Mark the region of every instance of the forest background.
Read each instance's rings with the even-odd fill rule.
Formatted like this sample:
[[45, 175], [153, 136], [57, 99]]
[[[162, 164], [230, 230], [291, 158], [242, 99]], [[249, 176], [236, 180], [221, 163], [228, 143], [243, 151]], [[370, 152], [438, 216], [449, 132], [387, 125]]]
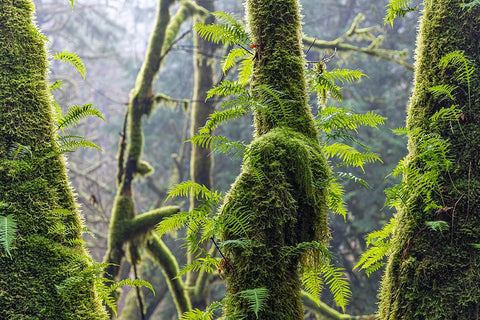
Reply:
[[[106, 122], [91, 120], [83, 122], [76, 128], [76, 133], [87, 137], [103, 148], [103, 153], [96, 150], [80, 150], [68, 155], [70, 179], [78, 195], [88, 231], [85, 238], [95, 261], [102, 261], [107, 248], [109, 221], [116, 190], [116, 154], [130, 93], [143, 60], [155, 18], [157, 1], [76, 1], [74, 10], [64, 1], [57, 0], [45, 1], [39, 0], [35, 2], [37, 13], [37, 24], [48, 38], [51, 52], [67, 50], [78, 54], [84, 61], [87, 71], [85, 81], [67, 65], [52, 61], [51, 80], [62, 79], [66, 84], [64, 89], [55, 93], [57, 101], [63, 106], [88, 103], [96, 105], [105, 116]], [[382, 158], [383, 163], [364, 166], [365, 174], [359, 168], [355, 173], [370, 183], [368, 188], [345, 181], [345, 198], [349, 212], [346, 221], [340, 216], [331, 216], [330, 225], [332, 232], [331, 251], [335, 257], [335, 265], [344, 267], [350, 280], [353, 298], [345, 311], [350, 314], [369, 314], [377, 312], [377, 291], [381, 270], [367, 278], [364, 272], [352, 270], [365, 248], [364, 235], [389, 221], [391, 213], [385, 206], [384, 190], [396, 182], [387, 176], [406, 152], [406, 140], [393, 134], [390, 130], [404, 125], [406, 113], [405, 106], [410, 92], [413, 73], [411, 69], [397, 63], [356, 52], [339, 50], [327, 66], [330, 70], [338, 67], [362, 70], [369, 77], [356, 84], [345, 86], [343, 106], [351, 106], [357, 112], [374, 111], [388, 119], [385, 125], [378, 130], [369, 129], [360, 131], [361, 140]], [[145, 212], [162, 204], [171, 185], [189, 179], [190, 142], [185, 142], [189, 137], [189, 115], [193, 89], [193, 42], [191, 33], [174, 45], [155, 83], [154, 93], [162, 93], [174, 99], [173, 103], [157, 106], [144, 125], [145, 142], [144, 157], [156, 170], [153, 174], [135, 183], [137, 212]], [[397, 22], [395, 28], [383, 25], [387, 1], [338, 0], [301, 0], [305, 35], [321, 40], [333, 40], [343, 36], [350, 28], [359, 12], [365, 15], [358, 28], [373, 27], [371, 31], [384, 49], [405, 51], [405, 61], [411, 64], [418, 16], [414, 13]], [[177, 317], [162, 274], [145, 258], [142, 264], [142, 275], [156, 287], [159, 296], [158, 307], [148, 316], [152, 319], [172, 319]], [[225, 192], [240, 171], [240, 161], [224, 155], [215, 155], [214, 176], [214, 187]], [[252, 119], [244, 119], [219, 128], [218, 133], [237, 139], [250, 141]], [[240, 0], [215, 1], [216, 10], [226, 11], [241, 19], [244, 15], [244, 8]], [[180, 264], [185, 263], [186, 259], [180, 240], [164, 235], [164, 240], [175, 254]], [[346, 43], [365, 48], [373, 44], [370, 39], [345, 39]], [[209, 293], [213, 297], [222, 297], [223, 283], [219, 277]], [[221, 78], [222, 51], [218, 50], [211, 58], [217, 61], [216, 77]], [[126, 289], [117, 309], [121, 318], [127, 295]], [[319, 52], [312, 50], [310, 57], [314, 60], [332, 51]], [[195, 22], [191, 21], [184, 24], [179, 34], [189, 31]], [[334, 303], [326, 292], [321, 299], [332, 307]], [[129, 277], [130, 267], [122, 267], [122, 277]], [[188, 207], [187, 200], [176, 201], [185, 211]], [[317, 108], [312, 100], [314, 112]]]

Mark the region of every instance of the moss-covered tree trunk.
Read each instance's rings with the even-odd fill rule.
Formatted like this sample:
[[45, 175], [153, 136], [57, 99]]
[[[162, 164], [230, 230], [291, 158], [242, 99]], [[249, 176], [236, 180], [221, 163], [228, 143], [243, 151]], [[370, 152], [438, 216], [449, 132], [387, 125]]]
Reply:
[[[49, 157], [49, 153], [57, 151], [54, 143], [57, 134], [53, 119], [53, 105], [47, 82], [47, 55], [43, 39], [33, 22], [33, 5], [31, 1], [12, 1], [0, 0], [0, 201], [2, 205], [1, 216], [12, 215], [18, 225], [10, 257], [2, 247], [0, 251], [0, 318], [5, 319], [106, 319], [106, 313], [97, 297], [93, 281], [94, 273], [88, 269], [91, 261], [81, 241], [82, 224], [67, 177], [63, 154]], [[10, 151], [21, 146], [32, 151], [16, 154]]]
[[[317, 135], [317, 131], [308, 105], [305, 86], [304, 59], [301, 44], [301, 30], [298, 0], [250, 0], [246, 2], [249, 27], [256, 51], [251, 85], [253, 94], [275, 102], [255, 111], [255, 137], [249, 148], [240, 174], [226, 197], [222, 213], [226, 215], [227, 227], [222, 240], [242, 239], [249, 245], [226, 250], [231, 261], [221, 263], [227, 276], [227, 298], [226, 315], [243, 314], [248, 319], [258, 319], [240, 292], [261, 287], [268, 289], [269, 295], [263, 310], [259, 312], [259, 319], [303, 319], [303, 310], [300, 295], [299, 264], [301, 257], [291, 249], [301, 242], [316, 240], [324, 244], [328, 239], [328, 232], [324, 188], [329, 172]], [[234, 233], [229, 226], [239, 219], [247, 219], [247, 230]], [[280, 92], [280, 102], [275, 99], [276, 92]]]
[[[434, 199], [442, 208], [425, 210], [427, 204], [418, 191], [414, 191], [404, 207], [398, 213], [398, 222], [393, 237], [393, 251], [388, 264], [381, 291], [380, 315], [382, 319], [479, 319], [480, 315], [480, 252], [474, 245], [480, 243], [480, 131], [480, 83], [478, 73], [480, 66], [480, 6], [473, 7], [470, 12], [460, 7], [465, 1], [455, 0], [426, 0], [417, 43], [417, 55], [415, 71], [415, 87], [410, 101], [407, 125], [410, 130], [409, 151], [405, 164], [422, 172], [433, 169], [425, 161], [428, 155], [421, 141], [434, 133], [449, 141], [448, 157], [452, 160], [452, 165], [448, 172], [442, 172], [438, 180], [439, 187], [434, 191]], [[457, 50], [464, 51], [464, 55], [477, 67], [469, 80], [460, 81], [454, 67], [440, 68], [439, 63], [442, 57]], [[431, 116], [436, 112], [453, 104], [460, 110], [459, 118], [432, 125]], [[436, 98], [429, 89], [438, 85], [448, 85], [459, 86], [453, 92], [454, 100]], [[426, 222], [441, 220], [449, 224], [449, 230], [435, 231], [426, 226]], [[416, 190], [415, 182], [409, 174], [403, 179], [410, 189]]]

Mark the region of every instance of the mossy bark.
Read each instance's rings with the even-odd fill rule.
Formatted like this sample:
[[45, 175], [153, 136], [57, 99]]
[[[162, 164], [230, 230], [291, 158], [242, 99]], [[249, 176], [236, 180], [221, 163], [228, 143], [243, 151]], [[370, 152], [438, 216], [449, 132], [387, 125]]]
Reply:
[[[452, 68], [443, 69], [439, 67], [439, 60], [447, 54], [462, 49], [476, 66], [478, 75], [480, 64], [480, 7], [476, 6], [469, 12], [459, 6], [465, 1], [453, 0], [426, 0], [417, 42], [417, 54], [415, 70], [415, 87], [410, 101], [407, 122], [409, 129], [419, 131], [411, 136], [409, 142], [409, 154], [405, 163], [415, 166], [420, 171], [428, 169], [419, 157], [421, 138], [428, 134], [436, 133], [451, 143], [447, 153], [453, 164], [448, 172], [444, 172], [439, 180], [441, 187], [436, 193], [436, 201], [444, 207], [439, 210], [424, 210], [426, 205], [421, 197], [414, 194], [398, 214], [398, 222], [392, 238], [393, 249], [382, 285], [380, 311], [381, 319], [478, 319], [480, 315], [480, 271], [480, 254], [473, 244], [480, 243], [480, 148], [480, 135], [478, 130], [480, 123], [480, 81], [476, 75], [468, 84], [464, 81], [459, 81]], [[436, 111], [456, 104], [461, 111], [458, 121], [448, 122], [432, 128], [430, 118]], [[429, 91], [431, 87], [444, 84], [459, 86], [454, 92], [455, 101], [439, 100]], [[444, 220], [450, 224], [450, 230], [434, 231], [426, 227], [426, 221]], [[412, 185], [407, 176], [405, 182]]]
[[[301, 34], [299, 4], [297, 0], [250, 0], [246, 2], [249, 26], [256, 49], [252, 82], [252, 90], [255, 95], [269, 94], [261, 88], [267, 87], [281, 93], [282, 104], [268, 105], [266, 109], [258, 109], [255, 114], [255, 138], [249, 147], [239, 176], [226, 197], [222, 213], [226, 215], [227, 227], [222, 240], [246, 238], [251, 242], [247, 248], [226, 250], [231, 259], [231, 264], [225, 264], [224, 271], [227, 277], [227, 296], [226, 315], [243, 314], [248, 319], [258, 319], [253, 311], [248, 308], [246, 301], [237, 294], [244, 290], [264, 287], [269, 290], [269, 297], [264, 309], [259, 312], [259, 319], [303, 319], [303, 310], [300, 298], [299, 264], [302, 257], [296, 254], [287, 254], [293, 247], [302, 242], [315, 240], [326, 245], [328, 234], [325, 185], [330, 173], [318, 139], [313, 117], [307, 104]], [[235, 234], [228, 230], [229, 222], [245, 218], [248, 222], [248, 231]]]
[[[91, 261], [81, 241], [82, 224], [68, 179], [63, 155], [47, 157], [55, 148], [56, 130], [53, 119], [52, 98], [48, 90], [47, 75], [48, 63], [44, 41], [33, 22], [33, 5], [31, 1], [12, 1], [0, 0], [0, 202], [7, 204], [0, 214], [12, 214], [19, 225], [10, 259], [2, 248], [0, 252], [0, 313], [2, 319], [106, 319], [107, 315], [97, 296], [93, 282], [94, 274], [88, 271]], [[18, 144], [29, 147], [32, 153], [13, 157], [8, 151]], [[70, 286], [65, 286], [65, 281], [71, 277], [81, 275], [84, 279]]]

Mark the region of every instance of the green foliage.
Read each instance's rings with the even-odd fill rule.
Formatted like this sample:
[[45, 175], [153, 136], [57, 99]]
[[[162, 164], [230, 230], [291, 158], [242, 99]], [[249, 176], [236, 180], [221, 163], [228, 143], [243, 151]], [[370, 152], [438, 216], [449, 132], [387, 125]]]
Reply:
[[238, 292], [237, 295], [238, 295], [247, 301], [249, 309], [254, 312], [258, 320], [258, 312], [264, 309], [266, 305], [266, 301], [269, 296], [269, 292], [267, 288], [261, 287], [263, 288], [258, 288], [245, 290]]
[[378, 270], [385, 265], [384, 259], [389, 255], [391, 247], [391, 239], [392, 233], [396, 223], [396, 219], [392, 218], [389, 223], [384, 226], [381, 230], [375, 231], [367, 235], [366, 242], [368, 249], [364, 252], [354, 268], [357, 269], [364, 269], [367, 275], [370, 276], [374, 272]]
[[452, 94], [453, 91], [459, 87], [457, 86], [456, 86], [444, 84], [443, 85], [439, 85], [428, 88], [428, 92], [429, 91], [433, 94], [435, 98], [439, 99], [441, 101], [445, 99], [455, 100], [454, 96]]
[[240, 95], [238, 94], [246, 93], [245, 84], [235, 81], [225, 80], [220, 83], [220, 84], [215, 87], [214, 87], [208, 91], [206, 99], [208, 99], [214, 96], [214, 95], [223, 96]]
[[354, 148], [345, 144], [341, 143], [333, 143], [324, 147], [324, 151], [328, 158], [333, 158], [331, 157], [336, 156], [340, 158], [342, 162], [342, 165], [357, 167], [359, 167], [364, 171], [363, 165], [367, 163], [373, 163], [377, 161], [382, 162], [380, 158], [377, 154], [370, 152], [365, 152], [361, 153]]
[[416, 10], [418, 6], [411, 7], [411, 1], [409, 0], [391, 0], [387, 6], [387, 10], [385, 20], [385, 24], [390, 23], [392, 27], [394, 22], [395, 18], [399, 17], [404, 18], [407, 13], [411, 12]]
[[94, 116], [99, 118], [105, 121], [105, 120], [102, 114], [96, 107], [91, 104], [85, 104], [81, 106], [75, 105], [69, 108], [68, 109], [66, 114], [62, 116], [61, 111], [58, 115], [56, 122], [57, 126], [62, 132], [66, 129], [77, 125], [79, 121], [88, 117], [89, 116]]
[[23, 145], [17, 142], [14, 142], [12, 146], [9, 147], [8, 154], [9, 158], [13, 160], [17, 160], [27, 156], [32, 157], [32, 153], [31, 148], [30, 146]]
[[62, 80], [56, 79], [58, 80], [56, 80], [50, 85], [49, 86], [49, 90], [52, 91], [60, 90], [65, 84]]
[[202, 24], [196, 24], [193, 29], [203, 38], [208, 41], [225, 44], [237, 45], [243, 47], [250, 43], [249, 36], [244, 27], [230, 14], [223, 12], [213, 12], [214, 15], [219, 23], [206, 25]]
[[[86, 69], [84, 64], [82, 60], [74, 53], [68, 51], [64, 51], [62, 52], [58, 52], [54, 55], [53, 59], [55, 59], [60, 60], [72, 65], [82, 76], [84, 80], [85, 79], [85, 75]], [[73, 8], [73, 1], [71, 1], [72, 5]]]
[[474, 0], [468, 3], [464, 3], [460, 4], [461, 7], [465, 9], [469, 9], [468, 10], [469, 13], [475, 6], [480, 5], [480, 0]]
[[[15, 239], [17, 232], [17, 224], [13, 215], [9, 214], [5, 216], [0, 216], [0, 242], [3, 248], [12, 259], [12, 256], [10, 250], [13, 243]], [[3, 207], [9, 204], [1, 203]]]
[[440, 220], [436, 221], [426, 221], [425, 223], [427, 227], [434, 231], [439, 231], [441, 232], [445, 230], [449, 230], [450, 228], [450, 226], [448, 222]]

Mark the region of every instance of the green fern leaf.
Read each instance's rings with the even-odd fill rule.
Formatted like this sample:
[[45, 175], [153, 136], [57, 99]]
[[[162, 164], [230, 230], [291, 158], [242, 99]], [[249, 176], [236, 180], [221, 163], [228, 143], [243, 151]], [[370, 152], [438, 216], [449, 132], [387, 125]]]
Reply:
[[66, 128], [70, 128], [73, 124], [76, 126], [79, 121], [89, 116], [94, 116], [99, 118], [105, 121], [105, 120], [102, 114], [94, 105], [90, 104], [85, 104], [81, 106], [75, 105], [69, 108], [68, 108], [67, 112], [64, 116], [60, 116], [59, 120], [57, 123], [57, 127], [63, 132]]
[[[74, 53], [68, 51], [65, 51], [61, 52], [57, 52], [53, 58], [54, 59], [60, 60], [70, 64], [75, 67], [76, 70], [81, 73], [81, 74], [84, 80], [85, 79], [85, 75], [86, 69], [84, 64], [82, 60]], [[73, 1], [72, 4], [73, 6]]]
[[363, 185], [363, 186], [368, 188], [370, 187], [368, 183], [363, 179], [360, 178], [356, 176], [351, 173], [341, 172], [335, 172], [334, 175], [337, 178], [344, 178], [349, 180], [355, 183]]
[[221, 96], [239, 95], [243, 93], [247, 94], [247, 92], [245, 88], [245, 85], [241, 83], [236, 81], [224, 80], [219, 84], [208, 91], [206, 99], [208, 99], [216, 95]]
[[333, 81], [337, 80], [341, 82], [343, 84], [348, 83], [352, 83], [359, 80], [363, 77], [367, 77], [363, 72], [359, 70], [339, 69], [335, 69], [330, 71], [325, 70], [322, 75], [328, 80]]
[[363, 165], [367, 163], [382, 162], [382, 161], [378, 155], [372, 152], [365, 152], [363, 153], [358, 151], [354, 148], [345, 144], [341, 143], [332, 143], [334, 144], [324, 146], [324, 151], [327, 158], [338, 157], [342, 160], [342, 165], [352, 166], [355, 167], [359, 167], [364, 171]]
[[439, 101], [441, 101], [447, 99], [447, 98], [453, 101], [455, 99], [452, 94], [453, 91], [459, 87], [457, 86], [448, 85], [444, 84], [445, 85], [439, 85], [428, 88], [428, 91], [432, 93], [435, 98], [439, 99]]
[[58, 79], [56, 80], [50, 85], [49, 86], [49, 91], [61, 90], [60, 89], [66, 84], [61, 80]]
[[389, 4], [387, 6], [387, 10], [385, 20], [385, 24], [389, 23], [393, 26], [394, 19], [398, 17], [404, 18], [407, 13], [411, 12], [416, 10], [418, 6], [411, 7], [411, 1], [409, 0], [390, 0]]
[[14, 142], [12, 146], [9, 148], [8, 153], [9, 156], [12, 160], [16, 160], [21, 159], [27, 156], [32, 157], [32, 153], [31, 148], [30, 146], [23, 145], [17, 142]]
[[239, 69], [238, 77], [239, 83], [243, 85], [247, 85], [249, 83], [251, 75], [253, 74], [253, 60], [251, 59], [243, 59], [240, 64]]
[[475, 6], [480, 5], [480, 0], [474, 0], [468, 3], [463, 3], [459, 5], [464, 9], [468, 9], [468, 12], [470, 12]]
[[62, 136], [59, 136], [57, 141], [59, 148], [59, 153], [72, 152], [77, 149], [80, 148], [94, 148], [99, 150], [103, 150], [99, 146], [92, 142], [88, 140], [84, 137], [76, 135], [66, 135]]
[[341, 184], [333, 180], [329, 182], [328, 189], [327, 198], [327, 203], [329, 208], [333, 213], [341, 215], [346, 219], [347, 211], [343, 197], [344, 193], [344, 190]]
[[438, 231], [442, 232], [445, 230], [449, 230], [450, 228], [450, 226], [448, 222], [439, 220], [437, 221], [426, 221], [425, 223], [430, 229], [434, 231]]
[[137, 279], [131, 279], [127, 278], [117, 282], [114, 282], [109, 288], [107, 292], [109, 293], [113, 292], [119, 288], [123, 286], [136, 287], [143, 287], [143, 286], [151, 290], [154, 295], [155, 295], [155, 291], [151, 284], [148, 282], [143, 280]]
[[0, 216], [0, 242], [3, 248], [12, 259], [12, 256], [10, 250], [13, 243], [15, 239], [17, 232], [17, 224], [13, 215], [11, 214], [5, 216]]
[[171, 187], [166, 201], [171, 198], [176, 197], [189, 197], [190, 195], [194, 196], [197, 200], [201, 198], [208, 200], [220, 201], [223, 199], [221, 193], [217, 191], [211, 192], [206, 186], [196, 183], [192, 181], [187, 181], [177, 184]]
[[[239, 60], [244, 59], [251, 56], [251, 54], [243, 48], [235, 48], [231, 50], [230, 51], [227, 56], [222, 63], [222, 69], [224, 73], [234, 66]], [[250, 59], [245, 59], [248, 60]]]
[[351, 292], [348, 281], [345, 275], [345, 270], [342, 268], [335, 268], [331, 265], [329, 263], [325, 263], [322, 267], [321, 271], [326, 283], [328, 286], [333, 296], [336, 305], [341, 308], [345, 313], [345, 308], [349, 301], [351, 297]]
[[181, 269], [176, 277], [177, 278], [178, 278], [189, 272], [197, 272], [202, 270], [208, 273], [214, 273], [218, 268], [219, 262], [220, 264], [220, 259], [214, 258], [213, 258], [209, 256], [202, 258], [198, 258], [191, 263], [186, 265]]
[[266, 306], [266, 301], [269, 296], [269, 292], [267, 288], [263, 287], [259, 288], [251, 289], [241, 291], [237, 293], [240, 297], [246, 299], [250, 310], [253, 311], [258, 320], [258, 313], [263, 310]]
[[230, 14], [223, 12], [214, 12], [213, 14], [219, 22], [214, 24], [206, 25], [199, 23], [194, 26], [194, 30], [204, 39], [215, 43], [230, 44], [245, 47], [250, 42], [248, 33], [246, 32], [244, 27]]

